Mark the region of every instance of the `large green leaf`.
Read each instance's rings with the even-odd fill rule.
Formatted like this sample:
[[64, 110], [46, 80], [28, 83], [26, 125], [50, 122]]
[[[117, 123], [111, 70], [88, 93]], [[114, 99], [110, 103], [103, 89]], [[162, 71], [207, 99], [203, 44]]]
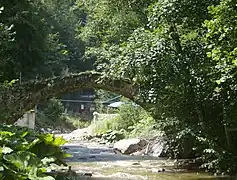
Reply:
[[29, 175], [28, 173], [28, 178], [31, 180], [54, 180], [56, 179], [51, 176], [47, 176], [43, 174], [40, 175], [40, 178], [38, 173], [39, 169], [36, 167], [32, 167], [30, 170]]
[[41, 162], [45, 165], [47, 165], [53, 162], [55, 162], [56, 158], [50, 157], [52, 158], [48, 158], [46, 157], [42, 159], [41, 158]]
[[14, 151], [10, 148], [8, 147], [2, 147], [0, 150], [1, 153], [4, 154], [8, 154]]
[[18, 151], [20, 152], [11, 153], [13, 154], [8, 154], [3, 156], [4, 160], [6, 160], [6, 161], [14, 166], [16, 170], [29, 172], [32, 167], [40, 167], [41, 165], [40, 159], [34, 154], [26, 151]]
[[54, 145], [58, 147], [65, 144], [67, 141], [61, 137], [56, 137], [53, 142], [53, 146]]

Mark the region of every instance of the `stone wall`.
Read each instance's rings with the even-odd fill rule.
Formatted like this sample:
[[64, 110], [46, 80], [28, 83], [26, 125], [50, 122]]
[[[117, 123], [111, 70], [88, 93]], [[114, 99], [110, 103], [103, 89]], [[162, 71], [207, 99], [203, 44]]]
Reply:
[[34, 110], [27, 112], [23, 115], [23, 117], [17, 120], [14, 124], [18, 126], [25, 127], [27, 127], [31, 129], [34, 129], [35, 125], [35, 114], [36, 114]]

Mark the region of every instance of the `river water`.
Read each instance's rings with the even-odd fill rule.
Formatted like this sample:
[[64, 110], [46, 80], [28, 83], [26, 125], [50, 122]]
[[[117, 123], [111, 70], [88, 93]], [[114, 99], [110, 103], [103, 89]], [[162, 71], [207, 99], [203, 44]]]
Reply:
[[189, 170], [176, 168], [175, 164], [175, 160], [171, 160], [154, 157], [144, 156], [130, 156], [113, 153], [115, 152], [110, 147], [96, 143], [81, 141], [65, 144], [63, 148], [70, 154], [72, 154], [72, 157], [68, 158], [67, 162], [77, 173], [86, 174], [89, 176], [85, 179], [104, 180], [116, 180], [123, 179], [127, 180], [131, 179], [138, 180], [235, 180], [235, 178], [225, 177], [224, 176], [218, 177], [203, 173], [195, 172]]

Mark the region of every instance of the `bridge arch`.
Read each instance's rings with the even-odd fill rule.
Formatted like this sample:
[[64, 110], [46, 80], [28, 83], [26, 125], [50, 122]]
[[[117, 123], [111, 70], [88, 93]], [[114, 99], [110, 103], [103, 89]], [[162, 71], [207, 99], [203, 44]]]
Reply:
[[57, 77], [36, 82], [36, 81], [27, 82], [22, 84], [16, 83], [12, 87], [8, 87], [6, 91], [2, 95], [0, 99], [0, 103], [2, 107], [0, 107], [0, 114], [4, 115], [6, 123], [13, 123], [19, 118], [28, 110], [33, 108], [35, 104], [39, 102], [49, 98], [53, 96], [57, 96], [64, 93], [69, 92], [91, 88], [97, 89], [101, 89], [117, 93], [126, 97], [141, 105], [141, 104], [136, 98], [138, 90], [138, 86], [136, 84], [132, 83], [127, 80], [116, 80], [102, 77], [102, 74], [97, 72], [83, 72], [85, 73], [73, 74], [69, 75], [65, 77]]

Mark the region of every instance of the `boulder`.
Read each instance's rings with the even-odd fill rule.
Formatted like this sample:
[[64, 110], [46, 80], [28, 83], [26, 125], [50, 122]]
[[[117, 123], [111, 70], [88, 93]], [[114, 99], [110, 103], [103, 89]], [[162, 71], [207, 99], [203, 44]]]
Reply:
[[157, 141], [159, 142], [154, 142], [154, 145], [153, 143], [149, 154], [153, 155], [151, 156], [159, 157], [163, 157], [165, 153], [164, 154], [165, 148], [165, 142], [161, 141]]
[[165, 155], [165, 142], [162, 137], [157, 137], [154, 139], [147, 140], [148, 143], [145, 148], [140, 151], [137, 151], [131, 154], [132, 155], [136, 156], [147, 155], [157, 157], [164, 157]]
[[123, 154], [130, 154], [141, 150], [145, 148], [147, 144], [147, 141], [143, 139], [139, 139], [135, 138], [133, 139], [124, 139], [119, 141], [115, 143], [113, 147], [115, 151], [116, 150], [120, 151]]

